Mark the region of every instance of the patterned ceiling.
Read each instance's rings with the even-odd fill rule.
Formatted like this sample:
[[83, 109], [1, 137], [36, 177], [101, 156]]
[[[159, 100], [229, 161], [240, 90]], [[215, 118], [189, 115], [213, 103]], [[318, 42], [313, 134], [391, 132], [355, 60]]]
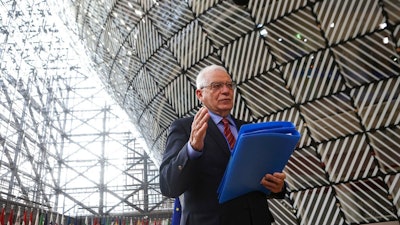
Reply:
[[362, 1], [342, 0], [250, 0], [247, 6], [240, 6], [231, 1], [201, 0], [172, 1], [134, 0], [75, 0], [73, 4], [80, 37], [84, 40], [104, 83], [108, 85], [109, 91], [140, 128], [149, 146], [156, 163], [160, 161], [169, 125], [174, 119], [195, 114], [200, 105], [195, 96], [195, 78], [200, 69], [211, 64], [224, 65], [238, 85], [235, 94], [235, 106], [232, 112], [233, 116], [252, 122], [284, 120], [295, 123], [302, 137], [285, 170], [288, 174], [289, 194], [284, 201], [271, 200], [277, 224], [362, 224], [386, 221], [398, 221], [400, 216], [400, 68], [399, 63], [400, 41], [400, 0], [366, 0]]

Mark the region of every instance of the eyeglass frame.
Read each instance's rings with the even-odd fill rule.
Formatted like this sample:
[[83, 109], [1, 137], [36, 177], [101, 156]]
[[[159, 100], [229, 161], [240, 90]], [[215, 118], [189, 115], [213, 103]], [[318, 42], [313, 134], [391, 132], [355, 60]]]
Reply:
[[209, 89], [214, 91], [221, 90], [225, 85], [228, 89], [233, 90], [237, 87], [237, 84], [233, 81], [229, 82], [213, 82], [208, 85], [203, 86], [199, 89], [207, 88], [211, 88]]

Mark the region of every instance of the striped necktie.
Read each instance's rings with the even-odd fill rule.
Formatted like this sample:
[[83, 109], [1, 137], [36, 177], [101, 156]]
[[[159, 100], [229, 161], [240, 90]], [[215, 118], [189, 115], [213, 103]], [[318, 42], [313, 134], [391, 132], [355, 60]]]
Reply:
[[234, 135], [232, 133], [230, 128], [228, 119], [224, 118], [223, 117], [222, 121], [224, 125], [224, 134], [228, 142], [231, 149], [233, 149], [235, 142], [236, 141]]

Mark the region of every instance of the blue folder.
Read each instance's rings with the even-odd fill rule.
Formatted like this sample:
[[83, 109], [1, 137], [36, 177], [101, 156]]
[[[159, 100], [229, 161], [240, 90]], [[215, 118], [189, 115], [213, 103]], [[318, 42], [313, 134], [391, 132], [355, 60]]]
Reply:
[[280, 172], [284, 169], [300, 138], [300, 134], [296, 129], [293, 123], [284, 121], [278, 121], [274, 122], [265, 122], [253, 124], [246, 124], [241, 126], [235, 146], [223, 178], [218, 189], [219, 202], [223, 203], [240, 196], [253, 191], [260, 191], [270, 195], [270, 191], [260, 184], [262, 177], [267, 173], [272, 174], [275, 172]]

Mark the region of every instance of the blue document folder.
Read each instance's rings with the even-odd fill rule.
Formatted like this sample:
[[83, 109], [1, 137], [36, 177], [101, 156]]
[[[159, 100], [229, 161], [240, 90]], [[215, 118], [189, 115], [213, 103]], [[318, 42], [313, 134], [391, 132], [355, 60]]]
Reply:
[[241, 126], [235, 146], [223, 178], [218, 189], [219, 198], [219, 202], [223, 203], [240, 196], [253, 191], [260, 191], [269, 195], [270, 191], [260, 184], [262, 177], [267, 173], [272, 174], [275, 172], [280, 172], [284, 169], [300, 138], [300, 134], [296, 129], [293, 123], [284, 121], [279, 121], [275, 122], [265, 122], [253, 124], [246, 124]]

